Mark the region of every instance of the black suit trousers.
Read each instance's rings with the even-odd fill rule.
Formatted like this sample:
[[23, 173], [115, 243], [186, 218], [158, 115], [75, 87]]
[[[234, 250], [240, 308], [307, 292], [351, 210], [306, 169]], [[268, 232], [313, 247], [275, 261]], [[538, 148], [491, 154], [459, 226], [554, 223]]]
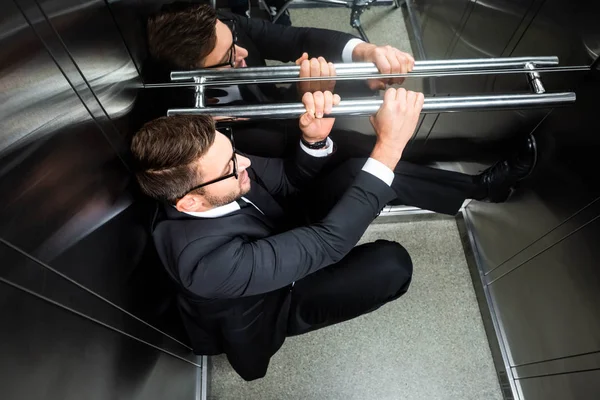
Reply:
[[412, 275], [412, 262], [408, 253], [401, 245], [395, 242], [379, 240], [378, 241], [354, 247], [342, 260], [335, 264], [320, 270], [296, 282], [293, 288], [288, 323], [288, 336], [298, 335], [348, 320], [372, 311], [406, 293], [410, 284]]
[[[394, 171], [395, 175], [392, 186], [398, 197], [390, 204], [413, 206], [443, 214], [452, 215], [456, 214], [466, 199], [482, 197], [481, 188], [474, 182], [474, 176], [456, 172], [443, 170], [406, 162], [400, 161]], [[324, 217], [339, 200], [366, 162], [367, 158], [352, 158], [341, 163], [330, 172], [317, 179], [314, 183], [298, 200], [307, 214], [309, 221], [317, 221]]]
[[[291, 306], [288, 327], [288, 335], [297, 335], [351, 319], [374, 310], [404, 294], [410, 285], [412, 274], [412, 263], [408, 252], [398, 243], [380, 240], [355, 247], [339, 262], [316, 272], [296, 282], [292, 290]], [[398, 195], [397, 203], [414, 206], [452, 215], [456, 213], [466, 198], [471, 197], [478, 189], [471, 176], [402, 162], [397, 165], [392, 186]], [[365, 163], [366, 159], [351, 159], [342, 164], [329, 174], [316, 181], [314, 186], [302, 197], [301, 204], [296, 204], [295, 210], [305, 208], [309, 220], [316, 221], [327, 214], [343, 194]]]

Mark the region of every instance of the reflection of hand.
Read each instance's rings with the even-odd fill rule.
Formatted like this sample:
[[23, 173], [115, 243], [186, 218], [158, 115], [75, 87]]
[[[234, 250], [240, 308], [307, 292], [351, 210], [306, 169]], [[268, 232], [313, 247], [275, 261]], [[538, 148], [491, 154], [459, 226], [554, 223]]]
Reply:
[[[326, 61], [323, 57], [313, 58], [309, 60], [307, 52], [302, 55], [295, 63], [300, 66], [300, 78], [331, 76], [336, 76], [335, 68], [333, 64]], [[324, 80], [322, 81], [314, 81], [298, 82], [297, 86], [300, 96], [303, 96], [305, 92], [328, 91], [333, 92], [335, 85], [335, 80]]]
[[[373, 62], [377, 67], [380, 73], [385, 74], [403, 74], [412, 71], [414, 67], [414, 58], [410, 55], [390, 46], [377, 46], [373, 44], [365, 43], [361, 43], [354, 48], [353, 53], [353, 61]], [[386, 84], [402, 84], [405, 78], [394, 78], [392, 79], [369, 80], [368, 85], [373, 90], [380, 90], [385, 89]]]
[[330, 132], [336, 119], [334, 118], [323, 118], [324, 115], [331, 113], [332, 107], [340, 103], [340, 95], [335, 95], [328, 91], [324, 92], [318, 91], [314, 93], [308, 92], [303, 95], [302, 101], [307, 111], [300, 117], [299, 124], [301, 130], [303, 134], [303, 138], [308, 142], [317, 142], [326, 139]]
[[374, 158], [383, 163], [392, 169], [394, 169], [406, 145], [411, 138], [416, 128], [424, 102], [424, 97], [422, 93], [418, 93], [401, 88], [399, 89], [389, 88], [385, 93], [383, 103], [375, 115], [370, 118], [372, 124], [377, 135], [377, 140], [376, 145], [372, 154]]

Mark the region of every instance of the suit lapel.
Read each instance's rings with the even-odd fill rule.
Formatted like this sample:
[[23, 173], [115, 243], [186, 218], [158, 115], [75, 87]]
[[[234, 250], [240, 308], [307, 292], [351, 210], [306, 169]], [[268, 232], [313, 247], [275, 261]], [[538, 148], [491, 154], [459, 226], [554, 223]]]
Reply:
[[254, 180], [250, 191], [244, 196], [249, 200], [256, 205], [265, 216], [274, 222], [280, 220], [284, 215], [284, 211], [274, 198], [257, 182]]

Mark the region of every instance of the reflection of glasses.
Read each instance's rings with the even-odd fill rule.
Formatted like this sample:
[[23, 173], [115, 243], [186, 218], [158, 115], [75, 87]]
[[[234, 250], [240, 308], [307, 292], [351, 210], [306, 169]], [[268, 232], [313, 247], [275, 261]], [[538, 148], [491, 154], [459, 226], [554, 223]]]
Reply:
[[196, 186], [187, 191], [181, 198], [193, 191], [208, 185], [222, 181], [229, 178], [234, 177], [238, 180], [238, 173], [237, 156], [238, 152], [236, 151], [233, 136], [232, 129], [228, 127], [224, 128], [220, 128], [221, 131], [228, 136], [231, 142], [233, 155], [232, 156], [231, 161], [233, 165], [233, 169], [232, 172], [223, 176], [209, 181]]
[[236, 56], [236, 52], [235, 48], [237, 43], [237, 36], [236, 25], [235, 20], [231, 19], [223, 19], [219, 20], [228, 26], [232, 34], [232, 43], [231, 47], [229, 51], [229, 56], [228, 61], [216, 65], [204, 67], [205, 68], [217, 68], [229, 66], [233, 68], [235, 65]]

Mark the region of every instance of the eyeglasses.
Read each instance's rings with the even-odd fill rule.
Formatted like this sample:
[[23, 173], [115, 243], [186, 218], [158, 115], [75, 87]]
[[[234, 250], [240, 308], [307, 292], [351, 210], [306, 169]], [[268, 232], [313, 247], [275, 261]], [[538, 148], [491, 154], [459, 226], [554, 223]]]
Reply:
[[232, 43], [231, 47], [229, 51], [229, 57], [228, 61], [216, 65], [210, 66], [206, 66], [203, 68], [219, 68], [229, 66], [233, 68], [235, 66], [236, 54], [236, 50], [235, 50], [237, 42], [237, 36], [236, 23], [234, 19], [221, 19], [220, 21], [228, 26], [232, 34]]
[[233, 154], [232, 155], [231, 161], [233, 165], [233, 169], [231, 173], [225, 175], [193, 187], [186, 192], [181, 198], [193, 191], [206, 186], [212, 184], [234, 177], [238, 180], [238, 175], [237, 154], [239, 154], [235, 148], [232, 129], [229, 126], [224, 128], [220, 128], [220, 132], [221, 131], [228, 136], [231, 142]]

